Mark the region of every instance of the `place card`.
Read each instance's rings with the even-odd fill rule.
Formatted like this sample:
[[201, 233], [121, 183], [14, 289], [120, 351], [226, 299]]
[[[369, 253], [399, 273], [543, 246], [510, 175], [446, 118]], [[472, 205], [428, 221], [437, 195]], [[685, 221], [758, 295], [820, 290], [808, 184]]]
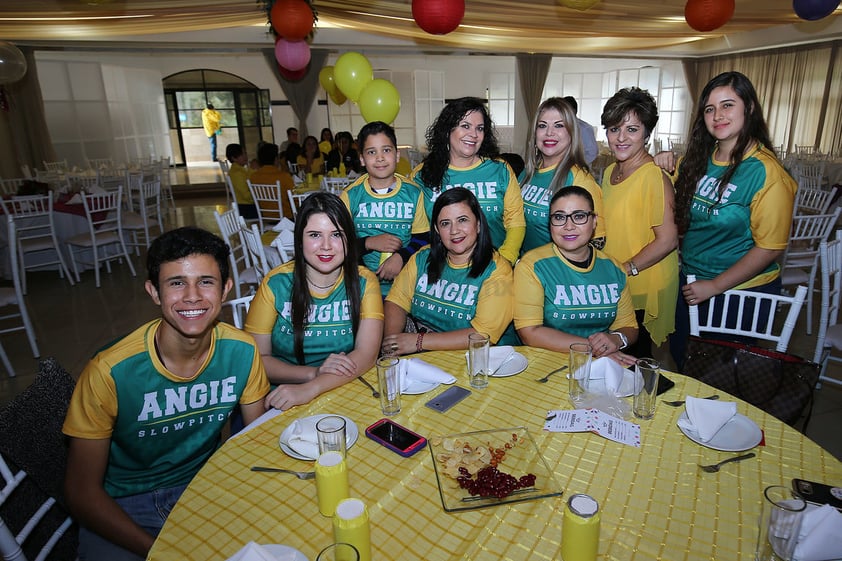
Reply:
[[554, 410], [548, 411], [544, 426], [544, 430], [551, 432], [592, 432], [610, 440], [624, 444], [640, 447], [641, 442], [640, 435], [640, 426], [608, 414], [593, 408], [588, 409], [564, 410]]

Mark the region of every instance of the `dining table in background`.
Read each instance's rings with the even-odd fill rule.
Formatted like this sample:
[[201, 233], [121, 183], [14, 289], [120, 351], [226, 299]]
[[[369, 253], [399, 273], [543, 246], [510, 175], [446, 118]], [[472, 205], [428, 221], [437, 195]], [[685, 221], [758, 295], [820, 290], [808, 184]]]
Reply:
[[[633, 561], [663, 559], [674, 561], [712, 560], [753, 561], [762, 493], [767, 485], [789, 485], [792, 478], [842, 484], [842, 463], [795, 429], [736, 398], [738, 412], [753, 420], [763, 431], [763, 442], [753, 450], [757, 458], [725, 465], [719, 473], [704, 473], [698, 465], [714, 463], [737, 454], [703, 447], [681, 433], [676, 423], [683, 410], [658, 403], [653, 420], [641, 421], [641, 446], [622, 445], [591, 433], [553, 433], [542, 430], [548, 410], [572, 409], [567, 400], [567, 379], [560, 373], [542, 385], [535, 380], [567, 362], [567, 355], [526, 347], [517, 349], [530, 361], [526, 370], [515, 376], [491, 379], [488, 388], [474, 392], [444, 414], [423, 405], [447, 386], [442, 386], [424, 395], [402, 395], [402, 410], [393, 420], [428, 438], [472, 431], [527, 426], [564, 495], [453, 513], [443, 510], [431, 455], [428, 448], [406, 459], [365, 437], [363, 429], [382, 417], [379, 402], [363, 384], [353, 380], [303, 406], [298, 406], [224, 443], [195, 477], [171, 513], [148, 558], [153, 561], [226, 560], [251, 540], [263, 544], [283, 544], [300, 550], [309, 560], [333, 540], [331, 520], [319, 514], [314, 480], [299, 480], [291, 475], [250, 472], [251, 465], [272, 466], [301, 471], [313, 469], [313, 463], [289, 458], [279, 447], [279, 434], [296, 419], [327, 412], [347, 416], [357, 425], [361, 437], [347, 452], [351, 496], [363, 500], [369, 511], [373, 560], [559, 560], [563, 509], [569, 496], [586, 492], [598, 501], [601, 514], [599, 560]], [[464, 351], [426, 352], [420, 358], [455, 375], [459, 385], [467, 386]], [[711, 387], [679, 374], [665, 373], [676, 385], [661, 397], [673, 400], [716, 393]], [[373, 370], [364, 375], [369, 382], [377, 380]]]

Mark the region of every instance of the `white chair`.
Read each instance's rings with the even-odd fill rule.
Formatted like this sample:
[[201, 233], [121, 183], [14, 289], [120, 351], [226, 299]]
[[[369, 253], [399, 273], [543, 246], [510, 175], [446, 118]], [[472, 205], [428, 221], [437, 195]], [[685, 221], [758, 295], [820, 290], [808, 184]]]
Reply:
[[132, 242], [127, 245], [135, 247], [136, 255], [140, 257], [140, 250], [141, 246], [148, 248], [153, 238], [149, 232], [156, 227], [159, 235], [163, 233], [161, 213], [161, 184], [157, 176], [142, 183], [137, 201], [137, 211], [125, 212], [123, 216], [123, 229], [132, 234]]
[[[92, 258], [90, 262], [94, 268], [96, 287], [100, 288], [100, 266], [103, 261], [109, 274], [111, 271], [110, 262], [115, 259], [125, 259], [133, 277], [137, 275], [125, 244], [122, 223], [122, 199], [123, 189], [121, 185], [116, 191], [112, 191], [101, 194], [81, 194], [86, 216], [88, 223], [88, 232], [76, 235], [66, 240], [70, 253], [74, 272], [77, 282], [81, 281], [79, 272], [78, 263], [83, 261], [83, 253], [90, 251]], [[113, 251], [106, 251], [113, 247]]]
[[807, 214], [826, 214], [837, 192], [837, 188], [823, 189], [812, 179], [804, 179], [799, 179], [799, 185], [796, 195], [793, 208], [793, 216]]
[[229, 260], [236, 298], [242, 297], [241, 284], [250, 285], [252, 291], [259, 282], [256, 272], [252, 266], [248, 252], [245, 247], [241, 232], [240, 217], [236, 203], [232, 203], [231, 209], [220, 214], [217, 210], [213, 212], [222, 237], [230, 249]]
[[114, 162], [112, 158], [87, 158], [87, 162], [90, 169], [98, 170], [103, 169], [114, 169]]
[[[230, 181], [229, 174], [230, 168], [229, 163], [227, 160], [220, 158], [218, 160], [218, 164], [221, 171], [226, 184], [226, 206], [230, 205], [234, 193], [233, 188]], [[235, 197], [233, 200], [236, 201]]]
[[91, 175], [87, 174], [67, 174], [66, 179], [68, 184], [72, 190], [77, 190], [91, 192], [101, 188], [98, 175], [96, 174]]
[[239, 329], [243, 329], [244, 325], [244, 318], [250, 308], [250, 304], [253, 298], [253, 294], [246, 296], [240, 297], [224, 302], [224, 306], [230, 307], [231, 309], [233, 320], [233, 325]]
[[289, 162], [288, 161], [287, 165], [291, 175], [296, 176], [299, 172], [299, 168], [297, 163]]
[[347, 177], [331, 177], [323, 176], [321, 182], [321, 190], [329, 192], [339, 195], [351, 182]]
[[0, 196], [12, 196], [17, 194], [20, 188], [25, 182], [30, 180], [26, 178], [13, 178], [11, 179], [0, 179]]
[[821, 278], [821, 307], [817, 340], [813, 361], [822, 365], [819, 381], [842, 385], [842, 379], [834, 378], [827, 375], [827, 369], [828, 361], [842, 362], [842, 358], [833, 356], [833, 350], [842, 350], [842, 325], [837, 324], [840, 304], [840, 294], [842, 294], [842, 230], [837, 230], [836, 239], [831, 241], [822, 242], [820, 246]]
[[280, 221], [283, 217], [283, 208], [282, 201], [283, 191], [279, 180], [274, 184], [262, 184], [252, 183], [251, 180], [246, 180], [257, 210], [260, 232], [264, 232]]
[[[16, 246], [9, 242], [9, 248], [15, 247], [14, 251], [10, 250], [10, 255], [16, 252], [23, 294], [27, 293], [26, 270], [39, 270], [47, 266], [57, 266], [61, 278], [65, 277], [72, 286], [74, 281], [66, 262], [56, 234], [52, 195], [20, 197], [0, 201], [5, 214], [15, 220], [17, 242]], [[35, 262], [27, 262], [27, 256], [35, 257]]]
[[242, 237], [252, 265], [257, 276], [258, 285], [271, 269], [262, 241], [260, 232], [254, 223], [249, 228], [240, 216], [240, 222]]
[[168, 204], [170, 209], [175, 210], [175, 205], [172, 187], [171, 168], [171, 162], [170, 157], [161, 157], [157, 163], [159, 171], [161, 188], [161, 194], [162, 200]]
[[797, 215], [793, 217], [791, 235], [781, 262], [781, 281], [784, 286], [790, 286], [804, 283], [808, 284], [807, 305], [807, 319], [806, 332], [809, 336], [812, 332], [812, 303], [816, 277], [819, 261], [819, 246], [822, 241], [827, 241], [835, 225], [841, 210], [838, 206], [832, 214], [821, 214]]
[[[701, 332], [715, 333], [760, 339], [775, 342], [777, 352], [786, 352], [799, 314], [806, 298], [807, 290], [806, 286], [799, 286], [794, 297], [762, 293], [733, 289], [723, 293], [721, 314], [717, 318], [714, 312], [719, 308], [712, 303], [707, 308], [706, 318], [700, 318], [698, 306], [694, 305], [689, 306], [690, 330], [691, 335], [699, 336]], [[774, 326], [776, 313], [780, 313], [788, 305], [789, 309], [783, 325], [778, 331]], [[736, 325], [729, 325], [728, 312], [736, 308]], [[751, 306], [751, 319], [749, 328], [743, 328], [749, 309], [746, 308]], [[687, 282], [692, 283], [696, 281], [695, 275], [687, 275]], [[763, 314], [767, 316], [764, 322], [760, 321]]]
[[[0, 315], [0, 322], [6, 325], [9, 320], [20, 318], [22, 324], [0, 328], [0, 334], [22, 331], [26, 333], [34, 357], [38, 358], [40, 354], [36, 340], [35, 332], [27, 311], [20, 279], [17, 261], [17, 253], [11, 249], [10, 254], [13, 282], [13, 287], [6, 287], [0, 288], [0, 309], [9, 306], [17, 306], [17, 311]], [[16, 245], [16, 228], [13, 216], [7, 216], [7, 230], [10, 249]], [[14, 370], [1, 344], [0, 345], [0, 359], [3, 363], [10, 377], [16, 376]]]
[[68, 171], [68, 164], [66, 159], [52, 162], [43, 161], [45, 171], [62, 174]]
[[303, 193], [297, 194], [292, 191], [287, 192], [293, 216], [293, 220], [297, 219], [298, 209], [300, 208], [301, 204], [312, 192]]

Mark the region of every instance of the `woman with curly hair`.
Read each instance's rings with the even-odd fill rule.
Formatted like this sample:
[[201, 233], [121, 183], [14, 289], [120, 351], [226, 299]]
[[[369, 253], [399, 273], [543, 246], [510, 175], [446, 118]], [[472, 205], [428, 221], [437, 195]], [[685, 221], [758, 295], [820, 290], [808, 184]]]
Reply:
[[302, 151], [297, 157], [298, 170], [306, 173], [310, 173], [315, 175], [324, 173], [324, 166], [325, 162], [324, 157], [319, 147], [318, 140], [313, 136], [307, 136], [304, 141]]
[[425, 207], [429, 219], [435, 201], [442, 192], [454, 187], [464, 187], [471, 191], [478, 200], [488, 223], [493, 247], [512, 264], [518, 257], [526, 229], [520, 188], [513, 170], [503, 161], [498, 159], [499, 152], [492, 121], [483, 101], [473, 97], [464, 97], [452, 101], [445, 106], [426, 132], [428, 154], [413, 174], [413, 180], [422, 187], [425, 195]]
[[653, 355], [652, 344], [662, 345], [674, 329], [675, 301], [678, 291], [678, 239], [674, 216], [674, 194], [671, 181], [654, 162], [645, 147], [658, 120], [657, 106], [649, 92], [636, 87], [622, 89], [606, 102], [601, 118], [611, 151], [617, 161], [606, 169], [602, 182], [606, 233], [605, 252], [621, 263], [629, 278], [629, 287], [640, 329], [637, 343], [626, 352], [635, 356], [649, 356]]
[[[527, 148], [527, 161], [523, 172], [519, 177], [523, 199], [526, 224], [526, 233], [520, 254], [550, 242], [550, 234], [547, 226], [549, 218], [549, 200], [562, 188], [572, 185], [584, 187], [593, 199], [597, 216], [602, 217], [603, 213], [602, 190], [593, 178], [585, 161], [584, 152], [579, 126], [573, 109], [563, 98], [551, 97], [542, 102], [537, 111], [532, 124], [532, 133]], [[600, 218], [593, 238], [590, 243], [600, 248], [604, 245], [605, 228]]]
[[[776, 157], [755, 89], [747, 77], [738, 72], [725, 72], [713, 78], [704, 88], [700, 96], [685, 155], [680, 164], [676, 185], [676, 218], [682, 238], [681, 294], [676, 313], [676, 332], [671, 339], [673, 358], [681, 366], [689, 330], [688, 305], [699, 305], [701, 314], [705, 314], [710, 301], [723, 301], [722, 293], [733, 288], [776, 294], [781, 291], [780, 268], [776, 261], [787, 246], [797, 184], [784, 169]], [[698, 281], [686, 285], [686, 274], [694, 274]]]

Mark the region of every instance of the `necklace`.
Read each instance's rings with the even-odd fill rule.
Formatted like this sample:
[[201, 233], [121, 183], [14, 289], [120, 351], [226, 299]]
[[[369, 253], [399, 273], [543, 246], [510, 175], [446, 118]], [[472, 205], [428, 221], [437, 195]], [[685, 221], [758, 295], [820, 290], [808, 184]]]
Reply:
[[616, 183], [623, 181], [624, 175], [618, 163], [615, 169], [616, 169], [615, 178], [614, 176], [613, 182]]
[[[333, 282], [326, 286], [322, 286], [317, 284], [313, 282], [309, 279], [307, 279], [308, 284], [309, 284], [313, 287], [317, 288], [321, 290], [326, 290], [331, 288], [335, 285], [336, 281], [336, 278]], [[338, 280], [338, 275], [337, 278]]]

